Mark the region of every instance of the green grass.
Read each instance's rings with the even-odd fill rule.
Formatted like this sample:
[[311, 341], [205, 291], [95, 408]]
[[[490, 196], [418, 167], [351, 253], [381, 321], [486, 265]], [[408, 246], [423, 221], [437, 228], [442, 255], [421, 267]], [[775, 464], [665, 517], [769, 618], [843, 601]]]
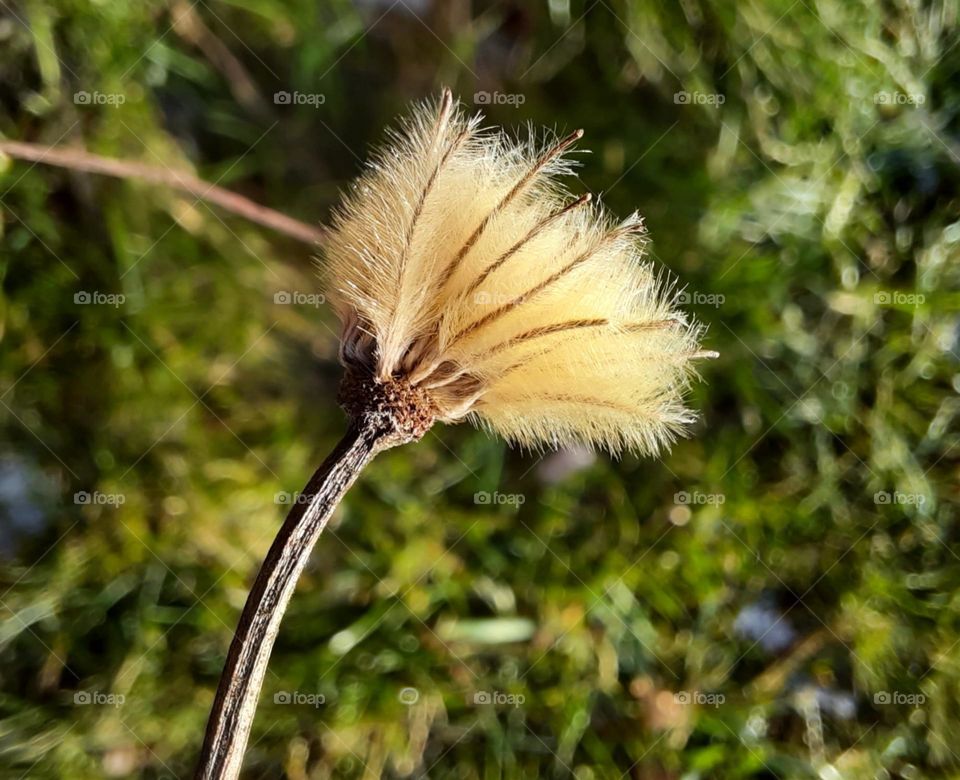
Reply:
[[[450, 85], [469, 105], [478, 89], [524, 98], [487, 107], [491, 123], [586, 129], [581, 182], [621, 215], [638, 208], [648, 221], [652, 255], [677, 274], [721, 359], [707, 364], [692, 399], [703, 420], [663, 461], [599, 458], [555, 482], [544, 477], [552, 457], [512, 451], [470, 427], [437, 428], [419, 444], [381, 455], [350, 494], [318, 548], [294, 598], [274, 652], [245, 767], [252, 777], [951, 778], [960, 770], [960, 539], [958, 533], [960, 274], [960, 53], [956, 4], [852, 1], [534, 3], [509, 5], [265, 2], [176, 4], [29, 0], [0, 10], [0, 135], [12, 139], [83, 147], [100, 154], [189, 170], [310, 223], [321, 222], [384, 128], [410, 102]], [[6, 530], [0, 540], [0, 775], [12, 777], [188, 777], [245, 591], [286, 509], [274, 495], [298, 490], [341, 433], [335, 319], [325, 307], [275, 305], [276, 291], [318, 291], [309, 248], [167, 189], [6, 160], [1, 167], [0, 511]], [[197, 18], [232, 56], [256, 91], [218, 69], [216, 53], [170, 27]], [[324, 95], [322, 106], [274, 104], [276, 91]], [[75, 304], [78, 291], [125, 296], [120, 306]], [[77, 490], [124, 497], [121, 504], [75, 504]], [[523, 496], [523, 503], [476, 503], [479, 491]], [[124, 98], [78, 105], [77, 91]]]

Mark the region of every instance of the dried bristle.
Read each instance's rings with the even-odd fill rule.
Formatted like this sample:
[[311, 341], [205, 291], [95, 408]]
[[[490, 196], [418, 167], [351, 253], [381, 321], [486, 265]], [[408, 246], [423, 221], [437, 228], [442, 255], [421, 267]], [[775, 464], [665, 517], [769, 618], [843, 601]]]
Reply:
[[671, 284], [642, 258], [643, 222], [635, 215], [617, 224], [586, 196], [574, 201], [558, 178], [572, 169], [562, 155], [581, 133], [545, 143], [512, 141], [500, 131], [479, 128], [480, 117], [467, 118], [445, 90], [438, 102], [418, 106], [378, 153], [344, 199], [326, 246], [328, 292], [344, 326], [341, 360], [352, 369], [368, 372], [380, 383], [400, 379], [428, 389], [442, 420], [453, 422], [468, 417], [514, 442], [533, 448], [577, 442], [652, 455], [671, 442], [694, 419], [682, 400], [696, 358], [712, 356], [698, 347], [702, 329], [674, 308]]

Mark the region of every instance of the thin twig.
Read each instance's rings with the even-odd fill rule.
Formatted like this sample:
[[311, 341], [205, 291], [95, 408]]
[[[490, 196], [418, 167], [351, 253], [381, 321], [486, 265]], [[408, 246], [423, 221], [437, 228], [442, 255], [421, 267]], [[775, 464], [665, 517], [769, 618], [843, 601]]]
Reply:
[[346, 434], [294, 502], [263, 563], [243, 609], [227, 658], [207, 727], [196, 776], [197, 780], [233, 780], [239, 776], [267, 665], [280, 624], [301, 573], [332, 512], [361, 471], [380, 450], [388, 446], [387, 440], [393, 429], [368, 416], [352, 422]]
[[99, 156], [80, 149], [50, 147], [24, 142], [0, 140], [0, 152], [15, 158], [86, 172], [95, 173], [125, 179], [138, 179], [171, 187], [188, 193], [202, 200], [206, 200], [242, 217], [308, 244], [315, 245], [323, 240], [324, 232], [321, 228], [313, 226], [261, 205], [241, 195], [205, 181], [191, 174], [135, 162]]

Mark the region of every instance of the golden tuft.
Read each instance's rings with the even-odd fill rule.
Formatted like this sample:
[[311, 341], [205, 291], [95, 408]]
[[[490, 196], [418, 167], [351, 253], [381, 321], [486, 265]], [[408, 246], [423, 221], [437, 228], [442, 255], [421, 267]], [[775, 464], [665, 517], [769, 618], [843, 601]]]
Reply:
[[545, 144], [515, 142], [499, 131], [480, 128], [480, 116], [467, 118], [445, 90], [438, 102], [420, 105], [376, 154], [337, 210], [326, 246], [328, 295], [342, 323], [341, 361], [350, 371], [382, 384], [397, 382], [427, 392], [435, 418], [452, 423], [468, 418], [518, 444], [534, 448], [575, 443], [653, 455], [674, 440], [695, 418], [682, 401], [694, 373], [694, 359], [716, 355], [698, 348], [703, 329], [674, 307], [673, 285], [642, 258], [644, 224], [637, 214], [617, 223], [586, 195], [573, 200], [558, 178], [572, 171], [564, 154], [582, 135], [582, 130]]

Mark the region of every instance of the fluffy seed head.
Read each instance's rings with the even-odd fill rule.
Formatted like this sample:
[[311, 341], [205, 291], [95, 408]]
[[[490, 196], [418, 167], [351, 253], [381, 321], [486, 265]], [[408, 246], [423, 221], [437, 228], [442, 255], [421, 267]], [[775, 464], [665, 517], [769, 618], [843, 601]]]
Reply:
[[[529, 448], [574, 443], [654, 454], [680, 434], [694, 417], [682, 404], [696, 358], [715, 356], [698, 348], [702, 329], [674, 307], [671, 283], [642, 257], [643, 223], [637, 214], [617, 223], [587, 196], [574, 199], [559, 180], [572, 169], [564, 154], [581, 136], [581, 130], [561, 140], [516, 142], [500, 131], [480, 128], [481, 116], [466, 117], [445, 90], [438, 101], [418, 106], [378, 152], [344, 198], [326, 245], [328, 295], [342, 323], [341, 361], [362, 386], [395, 384], [429, 399], [429, 416], [451, 423], [467, 418]], [[355, 415], [358, 401], [352, 401], [347, 411]]]

